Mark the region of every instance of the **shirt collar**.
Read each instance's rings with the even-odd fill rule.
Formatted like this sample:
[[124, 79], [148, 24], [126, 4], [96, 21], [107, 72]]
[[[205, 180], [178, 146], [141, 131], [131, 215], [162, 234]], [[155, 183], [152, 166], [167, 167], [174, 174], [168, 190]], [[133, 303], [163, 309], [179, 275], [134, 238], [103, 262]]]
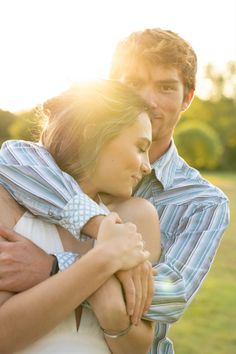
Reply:
[[155, 175], [157, 179], [162, 185], [164, 190], [167, 189], [173, 185], [176, 169], [177, 169], [179, 161], [179, 157], [176, 146], [175, 145], [173, 140], [172, 139], [170, 146], [166, 152], [157, 160], [152, 164], [152, 167], [155, 173]]

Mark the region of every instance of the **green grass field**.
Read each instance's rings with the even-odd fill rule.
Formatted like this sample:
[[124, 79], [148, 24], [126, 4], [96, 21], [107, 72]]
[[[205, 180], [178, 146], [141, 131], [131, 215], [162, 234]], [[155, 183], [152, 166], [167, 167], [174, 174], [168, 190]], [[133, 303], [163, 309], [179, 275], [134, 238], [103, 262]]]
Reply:
[[230, 200], [231, 220], [229, 227], [225, 233], [219, 248], [210, 272], [205, 280], [201, 289], [180, 321], [173, 325], [168, 335], [174, 343], [176, 354], [231, 354], [236, 353], [236, 174], [204, 174], [205, 177], [223, 190]]

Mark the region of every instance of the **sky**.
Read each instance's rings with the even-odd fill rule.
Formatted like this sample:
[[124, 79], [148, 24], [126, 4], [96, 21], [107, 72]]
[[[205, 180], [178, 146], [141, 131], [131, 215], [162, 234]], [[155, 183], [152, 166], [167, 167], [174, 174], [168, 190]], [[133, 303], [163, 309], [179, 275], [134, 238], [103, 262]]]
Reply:
[[190, 42], [197, 53], [199, 62], [197, 95], [203, 96], [207, 88], [207, 83], [204, 79], [203, 70], [205, 65], [210, 62], [222, 70], [228, 61], [236, 61], [236, 0], [207, 0], [203, 1], [189, 0], [45, 0], [0, 0], [0, 108], [14, 112], [28, 109], [59, 93], [76, 81], [103, 77], [107, 76], [112, 53], [118, 41], [134, 31], [154, 27], [173, 30]]

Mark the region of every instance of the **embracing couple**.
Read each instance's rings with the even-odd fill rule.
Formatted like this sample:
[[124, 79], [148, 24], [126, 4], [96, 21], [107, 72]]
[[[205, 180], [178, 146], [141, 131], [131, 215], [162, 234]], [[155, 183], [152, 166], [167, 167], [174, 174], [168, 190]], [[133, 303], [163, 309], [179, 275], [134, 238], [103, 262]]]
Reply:
[[137, 354], [150, 353], [169, 354], [175, 352], [167, 334], [169, 325], [179, 319], [200, 287], [209, 269], [228, 221], [228, 200], [222, 192], [205, 180], [179, 156], [173, 140], [174, 129], [181, 115], [190, 105], [194, 96], [197, 66], [196, 54], [189, 44], [174, 32], [155, 28], [133, 33], [118, 44], [111, 66], [110, 79], [75, 86], [44, 104], [40, 111], [44, 123], [39, 143], [20, 141], [8, 141], [3, 144], [0, 154], [0, 232], [0, 353], [44, 354], [91, 353]]

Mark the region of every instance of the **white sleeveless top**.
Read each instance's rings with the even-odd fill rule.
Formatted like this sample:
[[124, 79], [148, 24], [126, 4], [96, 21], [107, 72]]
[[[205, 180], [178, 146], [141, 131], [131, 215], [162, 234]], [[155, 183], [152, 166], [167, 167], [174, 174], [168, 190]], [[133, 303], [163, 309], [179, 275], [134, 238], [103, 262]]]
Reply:
[[[35, 342], [25, 349], [14, 354], [76, 354], [80, 353], [85, 354], [110, 354], [110, 351], [107, 346], [102, 333], [95, 316], [91, 310], [87, 308], [83, 308], [81, 316], [80, 325], [77, 332], [75, 313], [73, 312], [62, 322], [48, 334]], [[62, 252], [63, 248], [56, 226], [43, 221], [27, 212], [21, 217], [21, 218], [15, 226], [14, 230], [25, 236], [47, 252], [49, 253]], [[45, 321], [47, 320], [46, 313], [45, 315]]]

